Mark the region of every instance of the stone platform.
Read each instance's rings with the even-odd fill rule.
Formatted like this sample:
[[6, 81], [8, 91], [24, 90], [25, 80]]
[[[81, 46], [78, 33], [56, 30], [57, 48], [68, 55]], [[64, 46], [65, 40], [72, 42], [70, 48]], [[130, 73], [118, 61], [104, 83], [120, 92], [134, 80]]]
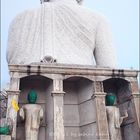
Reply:
[[[11, 105], [11, 99], [14, 98], [18, 102], [20, 107], [27, 103], [27, 94], [30, 89], [34, 89], [38, 92], [38, 97], [37, 104], [40, 104], [44, 110], [45, 114], [39, 133], [39, 140], [92, 140], [90, 139], [99, 140], [104, 140], [102, 139], [110, 140], [109, 136], [105, 100], [105, 96], [110, 92], [116, 93], [117, 99], [117, 105], [122, 113], [124, 109], [128, 111], [128, 119], [125, 119], [121, 127], [122, 137], [123, 140], [131, 140], [129, 134], [131, 134], [135, 140], [139, 140], [138, 136], [139, 130], [138, 124], [140, 115], [139, 109], [140, 101], [139, 103], [140, 96], [138, 88], [138, 79], [137, 81], [138, 71], [136, 70], [130, 70], [102, 68], [98, 67], [78, 65], [52, 64], [41, 64], [38, 63], [30, 65], [9, 65], [10, 75], [11, 79], [10, 84], [10, 89], [11, 90], [7, 91], [8, 95], [8, 109]], [[7, 117], [10, 117], [14, 123], [12, 137], [17, 140], [24, 140], [24, 123], [20, 119], [17, 113], [14, 114], [15, 118], [12, 118], [10, 110], [7, 114]]]

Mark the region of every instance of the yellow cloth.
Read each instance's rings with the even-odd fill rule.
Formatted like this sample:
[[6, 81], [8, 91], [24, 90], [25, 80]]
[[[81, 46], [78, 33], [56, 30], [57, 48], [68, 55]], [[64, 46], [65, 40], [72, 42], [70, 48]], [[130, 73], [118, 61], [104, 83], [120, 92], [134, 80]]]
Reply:
[[13, 109], [17, 112], [19, 109], [19, 107], [15, 99], [12, 99], [12, 105]]

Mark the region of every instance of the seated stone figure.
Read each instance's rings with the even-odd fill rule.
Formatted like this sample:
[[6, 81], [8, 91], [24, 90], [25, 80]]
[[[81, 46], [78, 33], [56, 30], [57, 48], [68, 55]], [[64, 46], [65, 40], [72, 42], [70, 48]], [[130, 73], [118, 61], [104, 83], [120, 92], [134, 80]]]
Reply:
[[109, 25], [105, 17], [91, 10], [80, 5], [83, 0], [42, 0], [42, 3], [40, 7], [33, 10], [28, 10], [18, 15], [12, 22], [10, 26], [9, 33], [8, 45], [7, 54], [7, 58], [8, 64], [26, 64], [37, 63], [41, 61], [45, 56], [50, 56], [56, 59], [57, 63], [70, 64], [90, 65], [102, 67], [108, 67], [112, 68], [116, 67], [116, 57], [112, 40], [112, 36]]
[[39, 130], [40, 122], [43, 118], [43, 110], [41, 106], [37, 104], [35, 104], [37, 98], [37, 94], [33, 91], [30, 91], [28, 95], [28, 98], [29, 104], [23, 105], [22, 108], [21, 108], [19, 113], [21, 118], [24, 120], [25, 120], [25, 139], [28, 140], [38, 140], [38, 134]]

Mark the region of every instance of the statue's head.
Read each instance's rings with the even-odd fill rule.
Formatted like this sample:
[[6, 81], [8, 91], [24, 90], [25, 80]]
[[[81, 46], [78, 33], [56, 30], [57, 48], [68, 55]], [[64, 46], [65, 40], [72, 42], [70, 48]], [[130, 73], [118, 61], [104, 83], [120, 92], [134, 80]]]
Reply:
[[[39, 0], [42, 2], [40, 3], [46, 2], [55, 1], [53, 0]], [[82, 4], [83, 0], [76, 0], [78, 4]]]
[[31, 104], [35, 104], [37, 99], [37, 94], [35, 90], [30, 90], [28, 94], [28, 102]]
[[106, 96], [106, 105], [109, 106], [114, 106], [116, 98], [115, 94], [111, 93], [108, 93]]

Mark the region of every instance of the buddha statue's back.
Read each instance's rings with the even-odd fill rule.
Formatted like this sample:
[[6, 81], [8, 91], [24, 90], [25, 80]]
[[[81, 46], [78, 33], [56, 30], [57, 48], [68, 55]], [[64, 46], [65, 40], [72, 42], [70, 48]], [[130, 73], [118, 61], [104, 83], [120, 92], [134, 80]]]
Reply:
[[11, 24], [9, 32], [9, 36], [7, 54], [7, 58], [8, 64], [30, 64], [35, 62], [39, 62], [47, 56], [51, 56], [57, 63], [74, 64], [90, 65], [94, 65], [94, 58], [97, 65], [103, 67], [116, 67], [116, 58], [112, 42], [112, 36], [107, 22], [104, 17], [94, 12], [79, 5], [76, 0], [50, 0], [50, 2], [45, 2], [41, 4], [41, 7], [33, 10], [28, 10], [20, 14], [15, 18]]

